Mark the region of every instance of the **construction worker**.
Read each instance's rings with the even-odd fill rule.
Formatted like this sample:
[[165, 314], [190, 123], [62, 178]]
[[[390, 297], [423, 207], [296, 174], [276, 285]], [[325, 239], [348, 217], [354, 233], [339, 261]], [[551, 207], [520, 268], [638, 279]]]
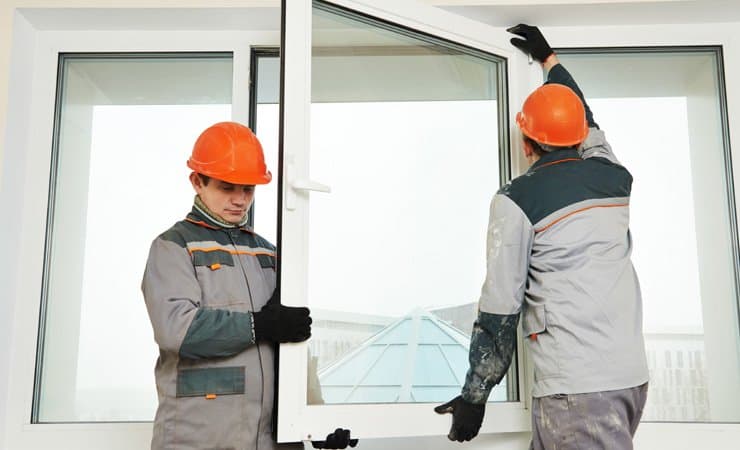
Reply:
[[546, 82], [526, 99], [516, 119], [523, 136], [523, 153], [531, 165], [527, 172], [501, 188], [492, 200], [487, 242], [487, 275], [483, 286], [469, 354], [470, 366], [461, 395], [435, 409], [438, 413], [453, 413], [453, 422], [448, 438], [462, 442], [472, 439], [479, 431], [490, 391], [506, 375], [516, 344], [516, 329], [521, 315], [523, 333], [534, 364], [531, 449], [604, 449], [615, 450], [630, 449], [646, 400], [648, 375], [642, 331], [642, 310], [640, 288], [630, 257], [632, 244], [629, 228], [629, 202], [632, 178], [629, 172], [618, 162], [590, 110], [579, 87], [536, 27], [520, 24], [507, 30], [523, 39], [513, 38], [511, 43], [541, 63], [546, 73]]
[[[272, 438], [272, 429], [275, 344], [300, 342], [309, 338], [311, 320], [308, 308], [282, 306], [276, 289], [276, 248], [247, 225], [247, 214], [254, 198], [255, 186], [270, 183], [272, 176], [265, 164], [261, 144], [249, 128], [234, 122], [222, 122], [209, 127], [198, 137], [187, 165], [192, 170], [189, 179], [196, 193], [192, 212], [153, 240], [143, 279], [142, 287], [155, 338], [160, 350], [155, 372], [159, 403], [153, 430], [152, 449], [200, 450], [204, 449], [263, 450], [304, 448], [301, 443], [277, 445]], [[346, 448], [350, 441], [349, 430], [339, 429], [314, 445], [322, 448]]]

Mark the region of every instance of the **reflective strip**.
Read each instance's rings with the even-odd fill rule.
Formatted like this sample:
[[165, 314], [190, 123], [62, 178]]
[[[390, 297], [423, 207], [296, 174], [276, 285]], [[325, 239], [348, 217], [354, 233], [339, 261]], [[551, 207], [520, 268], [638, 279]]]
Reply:
[[258, 255], [263, 254], [271, 256], [275, 256], [275, 251], [264, 247], [251, 247], [242, 245], [220, 244], [215, 241], [197, 241], [195, 242], [188, 242], [187, 246], [189, 253], [193, 254], [195, 252], [215, 252], [220, 251], [227, 252], [233, 255], [238, 254]]
[[535, 170], [538, 170], [544, 167], [560, 164], [561, 163], [579, 161], [577, 162], [581, 162], [583, 161], [580, 157], [578, 158], [568, 158], [557, 160], [551, 162], [545, 163], [541, 165], [536, 167]]
[[596, 208], [602, 208], [625, 207], [630, 205], [627, 203], [623, 203], [620, 204], [596, 205], [582, 208], [568, 213], [560, 217], [549, 223], [545, 226], [541, 228], [535, 229], [535, 234], [546, 230], [557, 223], [575, 214]]
[[538, 221], [532, 224], [534, 229], [535, 233], [543, 231], [560, 221], [579, 212], [584, 212], [588, 210], [600, 207], [629, 206], [630, 201], [630, 197], [611, 197], [607, 198], [589, 199], [570, 204], [555, 211], [543, 217]]

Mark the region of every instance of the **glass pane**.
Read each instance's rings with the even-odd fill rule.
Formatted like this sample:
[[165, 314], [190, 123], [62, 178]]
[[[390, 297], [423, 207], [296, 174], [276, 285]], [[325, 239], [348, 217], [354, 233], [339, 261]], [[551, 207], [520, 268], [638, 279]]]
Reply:
[[280, 68], [280, 59], [275, 48], [274, 54], [258, 55], [255, 59], [257, 75], [253, 93], [257, 96], [257, 108], [254, 119], [255, 126], [254, 131], [259, 139], [265, 154], [265, 162], [272, 173], [274, 182], [257, 187], [252, 212], [254, 216], [254, 230], [270, 242], [277, 243], [277, 214], [278, 144], [280, 129]]
[[571, 71], [586, 95], [601, 128], [605, 130], [616, 155], [634, 176], [630, 220], [634, 246], [633, 261], [641, 282], [644, 307], [644, 328], [650, 376], [650, 395], [643, 419], [649, 421], [740, 421], [740, 363], [738, 359], [740, 344], [737, 317], [737, 292], [734, 280], [737, 264], [732, 253], [731, 221], [734, 215], [728, 206], [728, 191], [732, 185], [725, 172], [726, 154], [723, 138], [721, 96], [717, 53], [710, 49], [692, 51], [571, 54], [559, 58]]
[[275, 48], [275, 55], [258, 56], [255, 60], [257, 74], [255, 92], [257, 103], [254, 122], [255, 126], [254, 132], [258, 137], [263, 148], [267, 167], [272, 171], [274, 182], [257, 187], [253, 209], [254, 221], [254, 230], [270, 242], [277, 243], [277, 210], [279, 115], [280, 61]]
[[190, 210], [193, 199], [185, 163], [196, 137], [207, 125], [231, 118], [232, 63], [230, 54], [166, 57], [122, 57], [64, 56], [58, 102], [56, 166], [52, 168], [55, 177], [49, 260], [47, 264], [47, 289], [44, 334], [37, 405], [37, 422], [113, 421], [151, 421], [158, 403], [152, 370], [159, 354], [139, 287], [151, 240]]
[[[310, 177], [331, 187], [331, 194], [310, 194], [308, 300], [314, 320], [310, 349], [310, 369], [316, 365], [324, 403], [442, 402], [458, 394], [467, 368], [467, 349], [485, 268], [485, 240], [490, 200], [499, 187], [500, 124], [503, 59], [455, 46], [315, 3], [313, 23]], [[495, 389], [492, 400], [517, 400], [507, 394], [508, 378]]]

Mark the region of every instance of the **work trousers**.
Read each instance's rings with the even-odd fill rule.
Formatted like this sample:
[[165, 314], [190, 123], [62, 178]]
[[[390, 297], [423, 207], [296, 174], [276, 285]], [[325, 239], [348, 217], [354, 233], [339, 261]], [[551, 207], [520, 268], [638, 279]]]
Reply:
[[533, 399], [532, 412], [533, 436], [529, 450], [633, 450], [632, 439], [640, 421], [646, 401], [648, 385], [646, 383], [636, 387], [619, 390], [580, 394], [559, 394]]

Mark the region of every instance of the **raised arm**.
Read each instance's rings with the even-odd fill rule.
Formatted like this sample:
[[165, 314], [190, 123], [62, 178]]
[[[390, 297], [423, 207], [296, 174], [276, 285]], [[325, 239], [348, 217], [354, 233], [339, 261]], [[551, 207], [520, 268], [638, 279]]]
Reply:
[[565, 85], [575, 92], [583, 103], [589, 128], [589, 133], [586, 139], [578, 148], [580, 156], [585, 159], [596, 157], [605, 159], [614, 164], [620, 164], [613, 152], [603, 133], [594, 119], [593, 114], [581, 90], [573, 77], [560, 62], [557, 56], [537, 27], [524, 24], [519, 24], [506, 30], [522, 38], [512, 38], [510, 42], [525, 53], [530, 55], [542, 65], [546, 75], [545, 84], [554, 83]]
[[546, 74], [546, 79], [545, 84], [555, 83], [567, 86], [577, 94], [583, 103], [586, 113], [586, 117], [589, 128], [599, 128], [598, 124], [594, 121], [593, 114], [581, 90], [575, 80], [569, 72], [560, 62], [556, 54], [554, 52], [541, 64]]

